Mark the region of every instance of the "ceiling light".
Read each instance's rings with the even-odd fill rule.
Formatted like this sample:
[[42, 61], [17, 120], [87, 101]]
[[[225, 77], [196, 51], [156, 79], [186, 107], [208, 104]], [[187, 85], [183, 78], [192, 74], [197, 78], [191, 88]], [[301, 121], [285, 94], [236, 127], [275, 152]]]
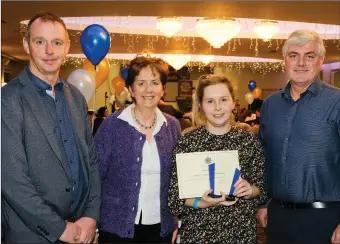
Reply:
[[163, 57], [166, 62], [171, 65], [174, 69], [178, 70], [180, 69], [190, 61], [191, 61], [191, 55], [177, 54], [168, 54]]
[[258, 21], [255, 23], [254, 30], [259, 37], [265, 41], [267, 41], [273, 37], [273, 36], [279, 32], [279, 26], [278, 22], [274, 21], [269, 21], [266, 20], [262, 21]]
[[205, 64], [206, 65], [213, 61], [214, 57], [210, 55], [199, 55], [199, 61]]
[[[227, 56], [211, 55], [212, 58], [213, 56], [213, 62], [218, 63], [222, 63], [226, 62], [231, 63], [249, 62], [262, 63], [267, 63], [282, 62], [282, 60], [280, 59], [272, 59], [255, 57], [233, 56]], [[136, 53], [108, 53], [105, 57], [109, 60], [117, 60], [121, 62], [123, 61], [121, 60], [128, 60], [130, 61], [140, 54]], [[199, 56], [210, 56], [208, 55], [194, 55], [196, 54], [186, 55], [182, 54], [182, 56], [190, 56], [189, 62], [190, 61], [194, 62], [198, 62], [202, 61]], [[67, 57], [70, 58], [81, 59], [85, 60], [86, 56], [83, 54], [68, 54]], [[160, 58], [165, 60], [165, 57], [170, 55], [171, 54], [166, 54], [154, 53], [156, 54], [151, 54], [151, 57], [155, 57]]]
[[220, 19], [204, 18], [196, 21], [196, 30], [199, 35], [210, 43], [214, 48], [218, 48], [222, 47], [225, 43], [236, 36], [240, 32], [241, 26], [238, 20], [232, 19]]
[[156, 28], [163, 34], [168, 37], [171, 37], [175, 35], [176, 33], [182, 29], [182, 18], [171, 18], [159, 17], [157, 20]]

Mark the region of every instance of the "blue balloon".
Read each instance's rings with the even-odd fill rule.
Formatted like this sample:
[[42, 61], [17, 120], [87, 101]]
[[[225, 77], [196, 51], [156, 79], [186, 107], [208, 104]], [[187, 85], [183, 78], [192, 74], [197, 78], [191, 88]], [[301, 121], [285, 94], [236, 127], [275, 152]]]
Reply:
[[129, 68], [124, 68], [121, 72], [121, 77], [126, 81], [128, 74], [128, 72]]
[[110, 49], [111, 41], [109, 32], [102, 26], [97, 24], [93, 24], [88, 26], [83, 30], [83, 31], [80, 38], [81, 46], [83, 52], [90, 62], [95, 66], [97, 66], [106, 55]]
[[256, 81], [252, 80], [251, 79], [248, 83], [248, 87], [250, 91], [253, 91], [256, 87]]

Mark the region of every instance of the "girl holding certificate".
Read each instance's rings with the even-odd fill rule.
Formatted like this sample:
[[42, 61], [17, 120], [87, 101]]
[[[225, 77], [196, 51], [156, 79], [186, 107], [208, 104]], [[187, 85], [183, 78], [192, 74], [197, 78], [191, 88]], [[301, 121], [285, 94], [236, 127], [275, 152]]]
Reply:
[[[172, 175], [169, 192], [169, 206], [172, 214], [179, 216], [182, 222], [180, 232], [181, 243], [256, 243], [256, 228], [255, 211], [260, 204], [266, 202], [266, 196], [264, 192], [264, 184], [263, 175], [265, 159], [260, 141], [254, 134], [231, 125], [235, 96], [233, 86], [227, 78], [219, 76], [209, 76], [200, 78], [194, 102], [193, 111], [194, 121], [199, 127], [184, 135], [180, 140], [174, 151]], [[235, 199], [229, 199], [222, 191], [220, 197], [211, 197], [212, 189], [208, 190], [199, 198], [180, 199], [179, 194], [176, 161], [176, 154], [211, 151], [223, 151], [225, 150], [238, 150], [239, 163], [241, 170], [241, 177], [236, 181], [234, 193]]]
[[117, 111], [105, 119], [101, 125], [95, 137], [97, 149], [102, 187], [102, 194], [101, 215], [99, 233], [99, 243], [170, 243], [177, 224], [170, 212], [168, 205], [168, 191], [170, 180], [172, 161], [172, 153], [180, 135], [180, 126], [178, 121], [173, 117], [163, 113], [156, 107], [164, 93], [164, 88], [168, 74], [168, 68], [163, 60], [143, 57], [138, 57], [131, 61], [126, 84], [135, 103], [121, 111]]

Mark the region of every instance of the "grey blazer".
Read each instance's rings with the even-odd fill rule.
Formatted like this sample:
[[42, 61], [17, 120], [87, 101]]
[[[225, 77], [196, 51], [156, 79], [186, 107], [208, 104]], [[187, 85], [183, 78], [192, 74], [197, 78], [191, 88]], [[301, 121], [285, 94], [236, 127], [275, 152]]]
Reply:
[[[1, 168], [2, 178], [1, 183], [2, 213], [2, 225], [3, 237], [6, 243], [53, 243], [58, 241], [66, 226], [65, 220], [69, 212], [71, 204], [71, 191], [72, 181], [68, 162], [62, 161], [61, 152], [64, 149], [59, 147], [54, 132], [54, 128], [45, 108], [39, 98], [39, 93], [24, 70], [20, 75], [1, 89], [1, 140], [2, 144], [1, 151]], [[77, 143], [80, 150], [81, 162], [89, 186], [85, 197], [78, 212], [77, 217], [90, 217], [99, 221], [101, 197], [101, 189], [99, 171], [95, 149], [91, 132], [91, 127], [88, 115], [86, 102], [82, 94], [73, 86], [64, 81], [65, 95], [68, 105]]]

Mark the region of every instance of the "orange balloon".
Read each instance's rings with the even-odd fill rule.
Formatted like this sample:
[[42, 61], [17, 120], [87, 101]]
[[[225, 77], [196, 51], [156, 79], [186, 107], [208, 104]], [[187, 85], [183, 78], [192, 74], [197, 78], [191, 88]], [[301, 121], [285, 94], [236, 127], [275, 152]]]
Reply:
[[123, 92], [125, 86], [125, 82], [123, 78], [121, 76], [117, 76], [115, 77], [111, 80], [111, 84], [114, 91], [119, 95]]
[[260, 88], [256, 87], [253, 91], [253, 94], [254, 98], [258, 98], [257, 99], [261, 98], [262, 94], [262, 90]]
[[95, 71], [94, 66], [87, 58], [82, 67], [86, 70], [91, 73], [91, 75], [95, 78], [96, 84], [96, 88], [100, 87], [105, 81], [108, 78], [110, 70], [110, 66], [108, 60], [105, 58], [96, 66], [97, 70], [98, 71]]

